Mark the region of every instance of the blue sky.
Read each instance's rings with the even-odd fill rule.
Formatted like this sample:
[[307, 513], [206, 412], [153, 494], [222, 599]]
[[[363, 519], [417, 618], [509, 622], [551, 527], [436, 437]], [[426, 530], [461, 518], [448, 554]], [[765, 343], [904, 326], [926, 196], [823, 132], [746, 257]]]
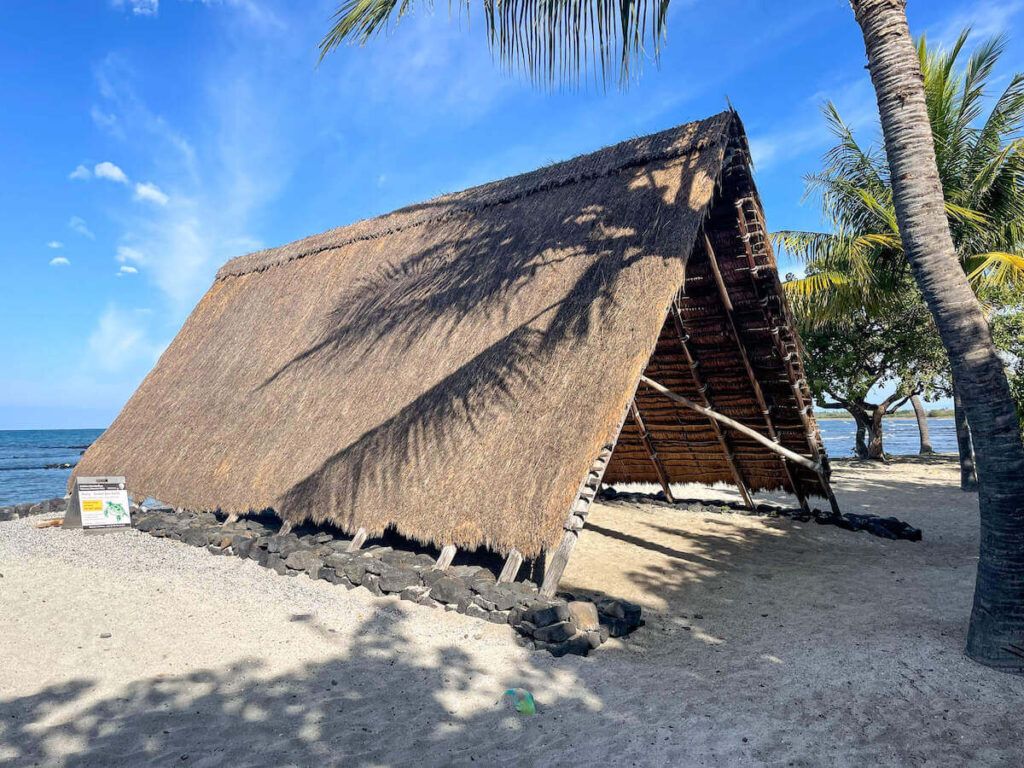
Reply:
[[[814, 204], [802, 202], [803, 175], [814, 170], [829, 138], [818, 110], [829, 97], [866, 136], [874, 135], [874, 104], [858, 30], [845, 0], [674, 0], [661, 66], [649, 64], [627, 93], [590, 90], [540, 92], [493, 66], [478, 19], [449, 21], [445, 5], [404, 20], [394, 33], [363, 48], [344, 48], [318, 68], [316, 47], [335, 3], [276, 0], [28, 0], [6, 3], [0, 33], [0, 158], [6, 179], [0, 188], [0, 266], [2, 270], [0, 428], [106, 427], [164, 349], [221, 264], [235, 255], [302, 236], [720, 111], [730, 100], [746, 122], [771, 228], [810, 228], [819, 225]], [[1012, 38], [1005, 65], [1021, 62], [1024, 0], [910, 0], [913, 31], [947, 41], [971, 23], [980, 36], [1006, 31]]]

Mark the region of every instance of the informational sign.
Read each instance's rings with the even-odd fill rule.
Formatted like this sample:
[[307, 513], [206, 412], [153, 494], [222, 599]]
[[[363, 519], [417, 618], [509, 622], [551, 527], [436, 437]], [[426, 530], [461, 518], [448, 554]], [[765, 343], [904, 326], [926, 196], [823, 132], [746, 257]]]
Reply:
[[81, 527], [87, 530], [112, 530], [130, 528], [132, 524], [130, 504], [124, 477], [81, 477], [76, 479], [75, 486], [68, 504], [63, 527]]

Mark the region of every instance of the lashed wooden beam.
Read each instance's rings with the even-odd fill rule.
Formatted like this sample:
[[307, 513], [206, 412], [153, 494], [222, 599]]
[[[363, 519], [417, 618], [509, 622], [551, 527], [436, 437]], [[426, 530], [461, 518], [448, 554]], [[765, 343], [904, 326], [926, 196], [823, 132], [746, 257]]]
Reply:
[[[781, 328], [776, 324], [769, 323], [776, 350], [786, 371], [792, 393], [797, 403], [801, 423], [805, 431], [810, 450], [819, 468], [816, 474], [832, 510], [835, 514], [841, 514], [838, 502], [825, 471], [826, 463], [824, 456], [818, 445], [815, 431], [811, 425], [809, 413], [810, 405], [806, 401], [791, 364], [793, 353], [787, 350], [781, 336]], [[745, 218], [745, 206], [750, 206], [758, 225], [763, 232], [766, 228], [763, 216], [752, 198], [741, 198], [736, 203], [738, 227], [744, 247], [744, 252], [748, 265], [750, 278], [754, 294], [760, 303], [765, 306], [757, 276], [760, 269], [756, 262], [751, 243], [751, 234]], [[770, 249], [770, 242], [765, 238], [765, 247]], [[765, 312], [767, 320], [767, 306]]]
[[652, 463], [668, 503], [675, 503], [671, 492], [668, 475], [662, 462], [659, 457], [634, 398], [630, 405], [630, 413], [639, 431], [640, 440]]
[[784, 456], [791, 461], [816, 473], [820, 472], [820, 466], [811, 460], [775, 442], [749, 427], [737, 421], [698, 404], [673, 392], [659, 383], [645, 376], [641, 376], [641, 382], [673, 401], [715, 420], [753, 439], [774, 452]]
[[[753, 391], [769, 436], [776, 443], [780, 442], [763, 390], [753, 368], [736, 322], [734, 307], [711, 241], [707, 233], [703, 232], [703, 242], [723, 307], [729, 330], [735, 343], [749, 383]], [[780, 457], [780, 463], [791, 488], [804, 512], [810, 511], [806, 497], [791, 470], [785, 458]]]
[[[699, 366], [689, 346], [689, 336], [687, 332], [677, 305], [673, 301], [670, 312], [678, 339], [695, 385], [704, 406], [709, 409], [713, 409], [713, 404], [707, 392], [707, 388], [699, 372]], [[754, 509], [754, 505], [745, 479], [740, 471], [730, 444], [716, 420], [710, 417], [708, 421], [714, 432], [735, 483], [746, 506], [750, 509]]]

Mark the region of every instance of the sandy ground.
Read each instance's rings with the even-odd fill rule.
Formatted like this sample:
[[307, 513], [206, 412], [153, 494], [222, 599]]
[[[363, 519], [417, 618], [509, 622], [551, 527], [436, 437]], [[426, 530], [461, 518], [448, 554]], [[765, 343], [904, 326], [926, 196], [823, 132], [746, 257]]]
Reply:
[[[791, 520], [686, 512], [652, 504], [607, 504], [595, 509], [563, 584], [568, 588], [595, 588], [645, 604], [649, 623], [628, 641], [612, 641], [590, 658], [553, 658], [513, 646], [509, 629], [299, 578], [284, 578], [246, 562], [134, 533], [99, 536], [32, 528], [33, 519], [0, 524], [0, 765], [158, 765], [564, 765], [1024, 765], [1024, 681], [967, 662], [961, 652], [970, 604], [977, 537], [976, 498], [956, 490], [954, 465], [944, 461], [836, 469], [836, 483], [843, 509], [897, 515], [925, 531], [922, 543], [897, 542]], [[542, 711], [530, 719], [495, 704], [511, 685], [532, 689]], [[683, 497], [708, 496], [707, 489], [682, 488]]]

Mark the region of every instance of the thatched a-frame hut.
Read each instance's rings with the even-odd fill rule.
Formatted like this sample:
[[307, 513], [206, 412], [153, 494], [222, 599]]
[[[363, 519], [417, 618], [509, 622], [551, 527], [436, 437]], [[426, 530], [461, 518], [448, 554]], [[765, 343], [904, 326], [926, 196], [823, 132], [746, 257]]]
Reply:
[[390, 527], [423, 543], [510, 552], [512, 561], [549, 551], [547, 590], [552, 591], [600, 482], [660, 482], [734, 483], [743, 494], [776, 489], [831, 498], [827, 465], [803, 376], [798, 340], [786, 305], [753, 179], [741, 120], [728, 112], [536, 171], [440, 198], [228, 262], [162, 357], [112, 425], [81, 459], [77, 474], [124, 474], [134, 495], [155, 497], [176, 506], [240, 513], [270, 508], [287, 521], [328, 521], [351, 533], [378, 535]]

